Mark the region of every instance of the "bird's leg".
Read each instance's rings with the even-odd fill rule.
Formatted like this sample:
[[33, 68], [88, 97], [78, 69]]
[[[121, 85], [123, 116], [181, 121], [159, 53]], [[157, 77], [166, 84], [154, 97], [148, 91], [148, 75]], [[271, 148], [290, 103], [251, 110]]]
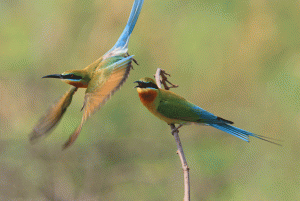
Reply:
[[[134, 62], [135, 63], [138, 65], [139, 65], [136, 59], [132, 58], [132, 59]], [[128, 57], [129, 56], [130, 56], [128, 52], [126, 53]], [[133, 70], [133, 67], [132, 68]]]
[[179, 130], [177, 130], [183, 126], [183, 124], [180, 124], [177, 128], [175, 126], [174, 130], [173, 128], [171, 132], [173, 136], [175, 132], [179, 132]]

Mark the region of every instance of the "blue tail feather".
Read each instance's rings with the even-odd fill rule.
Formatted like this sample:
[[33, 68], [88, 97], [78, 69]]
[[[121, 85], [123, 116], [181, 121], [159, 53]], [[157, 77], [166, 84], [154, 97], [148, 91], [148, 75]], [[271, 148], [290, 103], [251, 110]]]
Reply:
[[221, 123], [223, 124], [207, 124], [213, 127], [228, 133], [237, 137], [245, 141], [249, 142], [249, 136], [252, 136], [257, 138], [274, 144], [282, 146], [280, 144], [273, 142], [267, 139], [277, 140], [275, 139], [274, 139], [260, 135], [255, 134], [241, 129], [227, 124], [225, 123]]
[[213, 127], [228, 133], [237, 137], [245, 141], [249, 142], [249, 135], [253, 135], [251, 134], [253, 133], [247, 132], [243, 130], [227, 124], [225, 123], [221, 123], [223, 124], [207, 124]]
[[144, 0], [135, 0], [134, 4], [131, 11], [130, 16], [128, 20], [127, 24], [124, 30], [116, 43], [110, 51], [107, 52], [110, 52], [117, 48], [122, 48], [120, 49], [127, 48], [128, 46], [128, 44], [129, 38], [134, 28], [140, 13], [143, 3]]

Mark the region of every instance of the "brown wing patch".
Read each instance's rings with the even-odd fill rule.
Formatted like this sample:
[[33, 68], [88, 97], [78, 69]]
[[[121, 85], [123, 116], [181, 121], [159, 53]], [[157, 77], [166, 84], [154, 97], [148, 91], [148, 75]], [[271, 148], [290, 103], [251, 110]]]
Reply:
[[[81, 123], [79, 126], [70, 137], [68, 141], [64, 145], [63, 149], [68, 147], [73, 144], [73, 143], [77, 138], [79, 134], [84, 123], [88, 118], [91, 115], [105, 103], [124, 83], [128, 77], [131, 67], [131, 61], [121, 66], [117, 66], [110, 72], [110, 76], [109, 76], [106, 68], [102, 69], [97, 72], [91, 81], [98, 85], [97, 87], [93, 86], [89, 86], [87, 90], [89, 92], [85, 95], [83, 108], [84, 112]], [[108, 78], [105, 79], [106, 75]], [[92, 84], [94, 83], [89, 83]]]

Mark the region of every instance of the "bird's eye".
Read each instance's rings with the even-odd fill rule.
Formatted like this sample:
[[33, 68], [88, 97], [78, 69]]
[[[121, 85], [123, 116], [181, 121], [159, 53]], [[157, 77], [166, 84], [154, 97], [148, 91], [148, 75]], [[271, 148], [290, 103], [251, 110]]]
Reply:
[[73, 74], [67, 74], [62, 76], [64, 77], [62, 78], [67, 79], [74, 79], [72, 80], [77, 79], [79, 80], [83, 78], [81, 76], [77, 76]]

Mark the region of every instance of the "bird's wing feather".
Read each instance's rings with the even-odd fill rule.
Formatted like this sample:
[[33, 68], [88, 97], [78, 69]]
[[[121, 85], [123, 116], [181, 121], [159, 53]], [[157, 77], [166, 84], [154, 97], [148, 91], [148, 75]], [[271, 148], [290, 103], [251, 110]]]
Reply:
[[191, 106], [187, 104], [180, 101], [175, 100], [171, 100], [167, 99], [169, 100], [162, 100], [159, 104], [157, 111], [164, 116], [169, 117], [167, 118], [181, 120], [191, 122], [195, 122], [199, 119], [199, 115], [194, 111], [192, 110]]
[[59, 100], [59, 101], [49, 108], [45, 115], [42, 117], [34, 128], [32, 132], [29, 136], [31, 142], [35, 141], [38, 138], [42, 136], [50, 133], [53, 129], [59, 122], [61, 119], [67, 108], [70, 104], [72, 100], [72, 98], [77, 89], [76, 87], [71, 87]]
[[78, 136], [84, 123], [88, 118], [91, 115], [105, 103], [122, 85], [128, 77], [131, 67], [132, 59], [133, 55], [128, 57], [124, 58], [112, 64], [106, 68], [103, 68], [97, 71], [90, 82], [85, 94], [83, 109], [84, 111], [81, 123], [75, 131], [70, 137], [68, 141], [65, 143], [64, 148], [66, 148], [74, 142]]
[[161, 100], [157, 108], [157, 111], [163, 115], [171, 119], [176, 119], [190, 122], [205, 123], [224, 123], [225, 120], [216, 116], [189, 102], [187, 100], [176, 94], [165, 90], [160, 90], [161, 92]]

